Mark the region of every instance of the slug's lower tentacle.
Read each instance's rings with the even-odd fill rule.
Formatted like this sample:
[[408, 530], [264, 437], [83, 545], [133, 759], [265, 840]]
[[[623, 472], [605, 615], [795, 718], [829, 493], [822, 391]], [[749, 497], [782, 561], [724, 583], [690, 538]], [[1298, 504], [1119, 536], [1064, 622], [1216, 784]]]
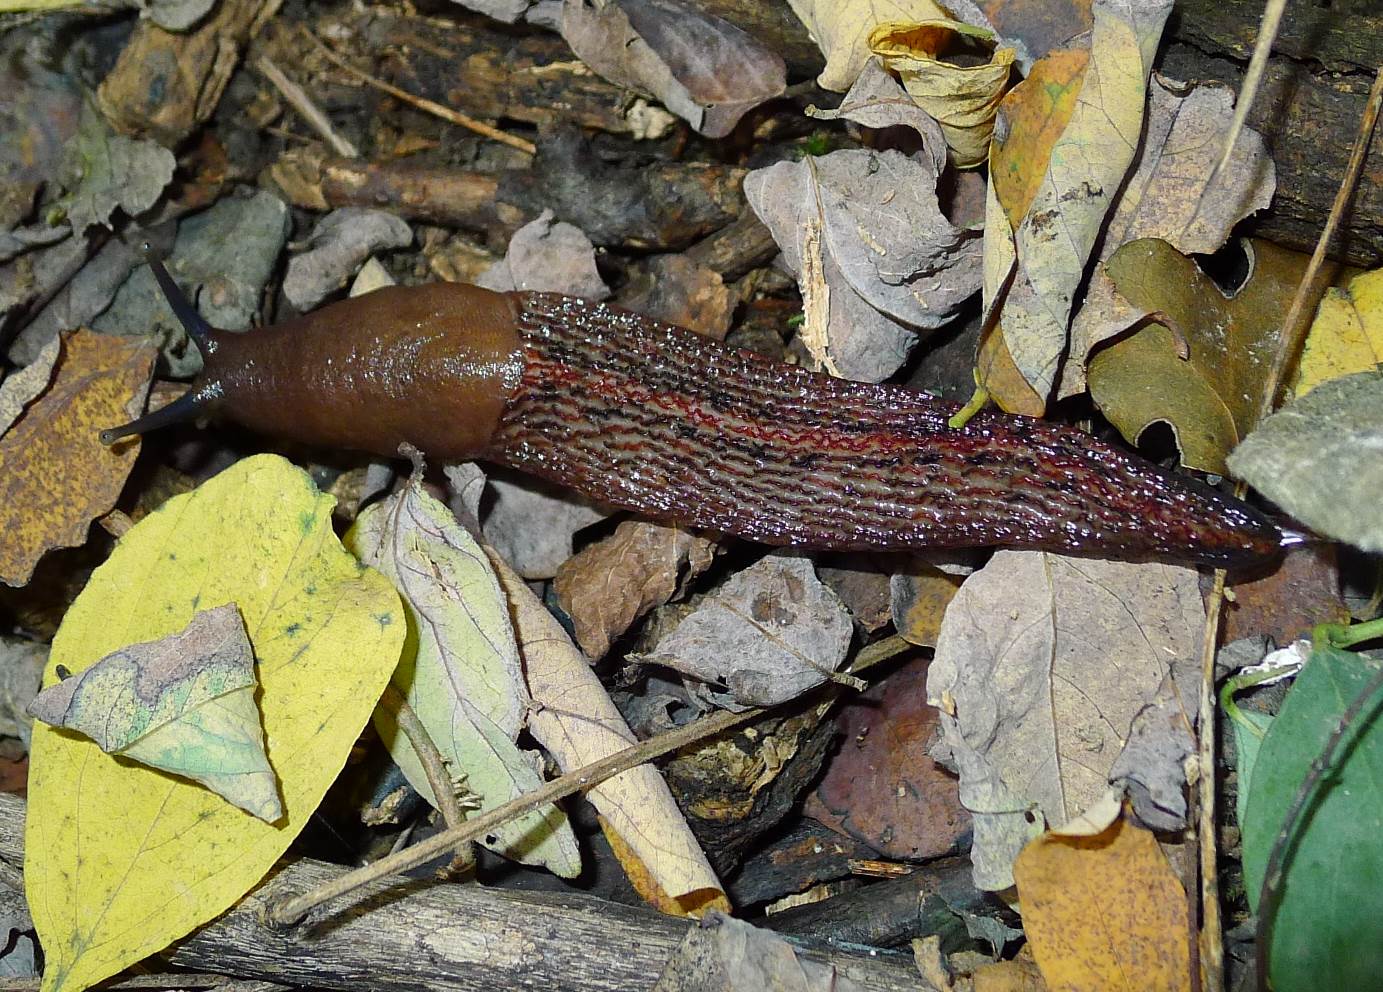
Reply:
[[1247, 505], [1065, 427], [1027, 418], [982, 413], [957, 431], [946, 424], [956, 407], [901, 388], [840, 380], [732, 350], [686, 331], [607, 306], [550, 294], [520, 294], [517, 321], [524, 352], [523, 371], [486, 453], [489, 458], [573, 488], [592, 498], [657, 518], [716, 530], [771, 544], [840, 549], [897, 549], [996, 545], [1228, 565], [1269, 557], [1280, 551], [1281, 533], [1267, 518]]

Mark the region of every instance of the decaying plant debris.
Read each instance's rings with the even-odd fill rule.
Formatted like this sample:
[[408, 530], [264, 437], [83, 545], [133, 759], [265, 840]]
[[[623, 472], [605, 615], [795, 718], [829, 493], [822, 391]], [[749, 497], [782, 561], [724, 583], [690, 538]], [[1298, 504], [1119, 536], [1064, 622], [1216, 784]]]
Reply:
[[[1383, 907], [1358, 882], [1379, 841], [1358, 826], [1383, 798], [1353, 762], [1380, 747], [1377, 658], [1357, 649], [1379, 636], [1379, 384], [1383, 307], [1383, 140], [1371, 135], [1383, 25], [1370, 0], [1288, 12], [1243, 133], [1226, 143], [1257, 6], [1194, 0], [1096, 0], [1095, 4], [658, 0], [469, 0], [366, 4], [293, 0], [162, 0], [135, 8], [0, 3], [0, 355], [0, 766], [17, 797], [0, 796], [0, 877], [13, 913], [0, 967], [67, 992], [103, 981], [205, 987], [234, 980], [323, 988], [807, 989], [1234, 988], [1376, 981], [1379, 943], [1356, 938]], [[223, 426], [182, 426], [107, 449], [97, 432], [175, 399], [202, 362], [147, 264], [159, 257], [209, 324], [240, 331], [387, 285], [448, 281], [606, 301], [780, 361], [1067, 422], [1259, 501], [1311, 540], [1251, 574], [1026, 551], [886, 554], [777, 549], [634, 517], [484, 464], [424, 465], [286, 445]], [[1292, 848], [1354, 851], [1338, 876], [1292, 862]], [[1307, 266], [1331, 216], [1326, 264]]]

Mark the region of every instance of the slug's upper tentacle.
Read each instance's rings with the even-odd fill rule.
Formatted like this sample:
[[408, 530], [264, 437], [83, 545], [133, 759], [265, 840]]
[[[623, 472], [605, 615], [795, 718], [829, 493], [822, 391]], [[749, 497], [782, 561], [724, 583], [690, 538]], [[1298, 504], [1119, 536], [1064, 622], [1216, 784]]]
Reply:
[[845, 549], [893, 549], [995, 545], [1227, 564], [1273, 556], [1282, 535], [1264, 515], [1189, 478], [1174, 475], [1068, 427], [994, 413], [981, 414], [957, 431], [946, 424], [956, 407], [898, 387], [851, 382], [776, 363], [609, 306], [548, 294], [525, 294], [518, 319], [525, 350], [524, 372], [487, 456], [575, 489], [599, 501], [772, 544]]

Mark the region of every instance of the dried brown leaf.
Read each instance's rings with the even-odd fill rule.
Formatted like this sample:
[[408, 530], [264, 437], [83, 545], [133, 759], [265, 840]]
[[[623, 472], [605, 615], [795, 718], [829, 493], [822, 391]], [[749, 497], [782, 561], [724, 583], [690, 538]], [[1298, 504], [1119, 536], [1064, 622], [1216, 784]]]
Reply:
[[7, 535], [0, 547], [0, 580], [11, 585], [25, 585], [42, 554], [53, 548], [74, 546], [84, 542], [90, 522], [112, 508], [138, 453], [138, 440], [107, 448], [98, 440], [99, 431], [137, 416], [142, 409], [156, 350], [142, 341], [80, 331], [64, 336], [55, 378], [45, 394], [33, 401], [0, 441], [0, 533]]
[[640, 521], [622, 522], [613, 535], [591, 546], [566, 561], [558, 570], [553, 586], [560, 604], [573, 621], [577, 641], [591, 660], [602, 658], [612, 642], [649, 610], [670, 600], [682, 582], [702, 573], [713, 561], [715, 543], [678, 528]]

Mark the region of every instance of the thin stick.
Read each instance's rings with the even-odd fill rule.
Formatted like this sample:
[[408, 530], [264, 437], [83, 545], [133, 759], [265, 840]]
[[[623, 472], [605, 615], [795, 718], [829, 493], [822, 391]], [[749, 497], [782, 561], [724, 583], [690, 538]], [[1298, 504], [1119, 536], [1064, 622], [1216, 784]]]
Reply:
[[375, 77], [355, 67], [332, 51], [316, 37], [304, 29], [304, 32], [314, 45], [330, 62], [369, 85], [428, 113], [531, 155], [536, 154], [536, 146], [532, 143], [430, 100], [416, 96]]
[[1298, 821], [1321, 780], [1333, 767], [1341, 744], [1347, 732], [1353, 728], [1364, 708], [1383, 688], [1383, 668], [1380, 669], [1364, 689], [1351, 702], [1340, 718], [1321, 753], [1314, 759], [1289, 808], [1274, 842], [1266, 865], [1258, 902], [1255, 956], [1258, 989], [1268, 991], [1268, 970], [1276, 904], [1280, 891], [1285, 859]]
[[1265, 6], [1253, 52], [1238, 94], [1235, 111], [1221, 156], [1214, 166], [1201, 195], [1203, 199], [1207, 191], [1213, 187], [1218, 177], [1228, 163], [1259, 88], [1286, 5], [1286, 0], [1270, 0]]
[[269, 82], [277, 88], [284, 98], [319, 136], [330, 145], [337, 155], [348, 158], [358, 158], [360, 153], [350, 141], [336, 132], [324, 112], [320, 110], [301, 86], [289, 79], [267, 55], [261, 55], [255, 65]]
[[1198, 785], [1201, 919], [1198, 943], [1200, 962], [1200, 974], [1205, 992], [1221, 992], [1224, 983], [1223, 940], [1218, 880], [1216, 814], [1216, 752], [1215, 661], [1226, 576], [1225, 569], [1217, 569], [1208, 605], [1201, 649], [1202, 673], [1199, 707], [1199, 728], [1198, 751], [1199, 777]]
[[267, 919], [280, 925], [291, 925], [319, 906], [383, 878], [415, 868], [463, 843], [474, 840], [513, 818], [539, 807], [595, 786], [629, 769], [762, 716], [766, 709], [753, 708], [739, 713], [725, 711], [708, 716], [636, 744], [547, 782], [543, 787], [502, 804], [454, 829], [448, 829], [396, 854], [387, 856], [363, 868], [349, 872], [318, 888], [290, 899], [273, 901], [267, 908]]
[[380, 702], [393, 713], [399, 727], [418, 757], [439, 810], [447, 827], [454, 828], [463, 824], [464, 818], [444, 758], [414, 710], [396, 686], [390, 683], [385, 689]]
[[1360, 123], [1360, 128], [1345, 175], [1338, 190], [1326, 223], [1284, 322], [1276, 353], [1263, 394], [1260, 419], [1273, 411], [1281, 385], [1300, 352], [1310, 324], [1307, 314], [1314, 309], [1321, 291], [1314, 284], [1325, 257], [1328, 246], [1337, 230], [1359, 179], [1383, 99], [1383, 66], [1376, 73]]

